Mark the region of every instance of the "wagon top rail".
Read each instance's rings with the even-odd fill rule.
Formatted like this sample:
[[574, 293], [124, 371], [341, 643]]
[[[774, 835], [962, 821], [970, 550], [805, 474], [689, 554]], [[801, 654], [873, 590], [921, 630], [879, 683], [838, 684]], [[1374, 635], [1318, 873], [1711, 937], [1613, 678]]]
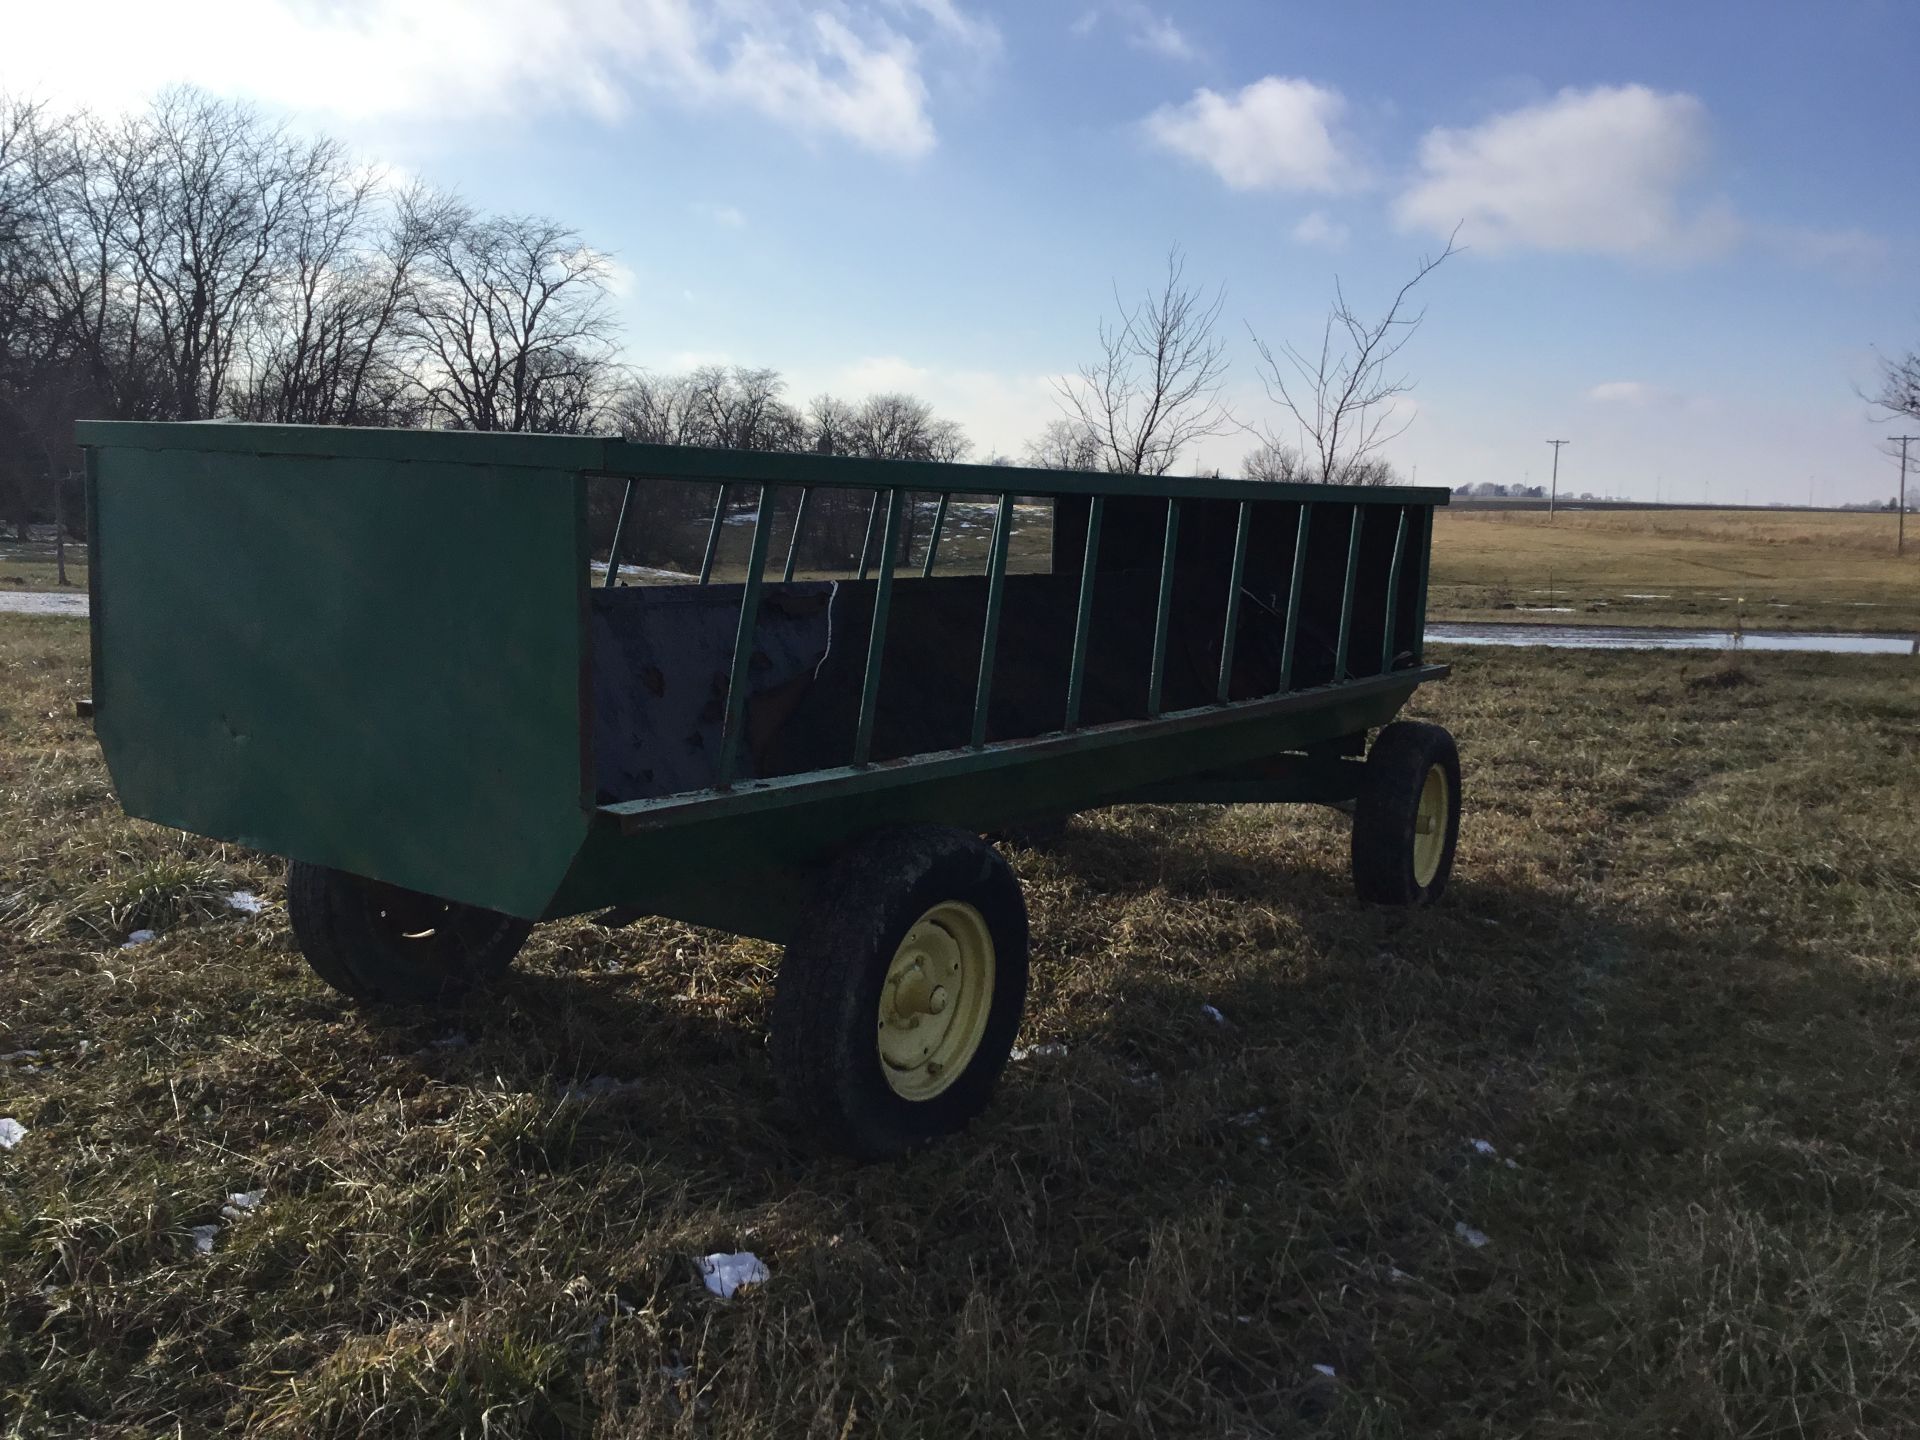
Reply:
[[1445, 487], [1395, 486], [1362, 487], [1188, 476], [1140, 475], [923, 461], [866, 460], [837, 455], [729, 450], [644, 443], [613, 437], [259, 424], [222, 421], [164, 422], [85, 420], [76, 424], [76, 440], [83, 446], [405, 462], [465, 463], [633, 478], [770, 484], [861, 490], [906, 490], [932, 493], [1058, 496], [1151, 496], [1160, 498], [1287, 501], [1337, 497], [1345, 505], [1445, 505], [1450, 497]]

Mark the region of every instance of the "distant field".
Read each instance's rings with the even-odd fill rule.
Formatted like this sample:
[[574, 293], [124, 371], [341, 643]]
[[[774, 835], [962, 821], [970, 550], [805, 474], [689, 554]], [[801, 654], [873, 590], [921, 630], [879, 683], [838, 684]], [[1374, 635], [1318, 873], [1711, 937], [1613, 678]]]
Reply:
[[1430, 613], [1435, 618], [1731, 625], [1737, 619], [1748, 628], [1920, 630], [1920, 517], [1910, 516], [1907, 555], [1894, 556], [1894, 517], [1888, 515], [1734, 511], [1564, 511], [1551, 518], [1539, 511], [1478, 511], [1456, 505], [1438, 512]]
[[[971, 1133], [907, 1163], [857, 1166], [813, 1154], [776, 1100], [764, 1052], [773, 948], [661, 920], [610, 933], [578, 920], [542, 926], [503, 990], [452, 1013], [356, 1011], [311, 977], [288, 940], [279, 861], [122, 817], [75, 699], [88, 692], [83, 623], [0, 617], [0, 1112], [28, 1130], [0, 1166], [0, 1428], [20, 1436], [553, 1437], [1782, 1436], [1920, 1435], [1920, 1171], [1911, 1088], [1920, 1035], [1919, 665], [1904, 659], [1441, 652], [1458, 670], [1416, 704], [1460, 735], [1468, 799], [1453, 889], [1431, 912], [1363, 910], [1349, 898], [1346, 820], [1319, 810], [1136, 806], [1081, 820], [1053, 850], [1009, 852], [1029, 891], [1036, 959], [1023, 1059]], [[772, 1280], [726, 1304], [704, 1292], [694, 1256], [752, 1249]], [[263, 898], [263, 915], [235, 911], [236, 888]]]

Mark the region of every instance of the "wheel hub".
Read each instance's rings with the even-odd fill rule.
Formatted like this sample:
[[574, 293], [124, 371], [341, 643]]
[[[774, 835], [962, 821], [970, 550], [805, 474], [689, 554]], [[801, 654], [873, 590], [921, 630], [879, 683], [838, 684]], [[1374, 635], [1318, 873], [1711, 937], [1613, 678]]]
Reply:
[[1413, 841], [1413, 870], [1416, 883], [1423, 888], [1432, 884], [1437, 874], [1444, 854], [1450, 806], [1449, 784], [1445, 770], [1440, 765], [1433, 765], [1427, 771], [1415, 813]]
[[892, 1090], [908, 1099], [927, 1100], [951, 1084], [970, 1061], [984, 1033], [993, 991], [993, 944], [985, 919], [972, 905], [948, 901], [930, 908], [908, 931], [897, 948], [884, 981], [878, 1008], [878, 1047], [884, 1073]]

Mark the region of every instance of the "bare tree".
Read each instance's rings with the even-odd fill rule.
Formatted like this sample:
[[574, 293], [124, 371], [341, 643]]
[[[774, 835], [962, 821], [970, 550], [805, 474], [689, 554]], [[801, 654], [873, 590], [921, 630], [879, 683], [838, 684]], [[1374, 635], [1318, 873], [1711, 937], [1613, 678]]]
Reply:
[[851, 407], [842, 452], [870, 459], [958, 461], [971, 446], [956, 422], [936, 418], [928, 404], [903, 393], [881, 393], [868, 396], [856, 407]]
[[422, 235], [419, 282], [412, 288], [409, 304], [413, 335], [424, 352], [423, 380], [436, 408], [458, 426], [476, 430], [527, 430], [563, 419], [570, 426], [596, 416], [613, 383], [614, 327], [608, 304], [609, 259], [587, 247], [576, 231], [541, 216], [483, 217], [461, 204], [416, 195], [412, 220]]
[[1034, 468], [1083, 471], [1104, 469], [1104, 454], [1100, 436], [1084, 423], [1063, 419], [1048, 421], [1040, 435], [1025, 445], [1025, 463]]
[[1243, 478], [1264, 482], [1301, 482], [1311, 479], [1306, 462], [1298, 450], [1268, 439], [1258, 448], [1246, 456], [1242, 463]]
[[1218, 395], [1226, 369], [1223, 346], [1214, 333], [1225, 295], [1217, 291], [1210, 299], [1184, 281], [1184, 260], [1177, 248], [1169, 252], [1164, 282], [1135, 304], [1126, 305], [1115, 286], [1116, 319], [1100, 323], [1098, 359], [1081, 367], [1076, 376], [1056, 383], [1067, 422], [1096, 441], [1101, 468], [1116, 473], [1165, 474], [1190, 444], [1232, 430], [1235, 422]]
[[[1439, 255], [1422, 258], [1414, 275], [1401, 286], [1379, 319], [1366, 319], [1348, 301], [1338, 279], [1318, 350], [1310, 353], [1283, 341], [1277, 353], [1255, 333], [1268, 397], [1291, 413], [1303, 441], [1312, 480], [1325, 484], [1382, 484], [1392, 469], [1366, 463], [1370, 454], [1405, 431], [1410, 421], [1395, 428], [1396, 400], [1413, 388], [1413, 382], [1393, 364], [1421, 325], [1426, 311], [1408, 311], [1410, 292], [1459, 249], [1453, 238]], [[1269, 447], [1283, 443], [1269, 433], [1264, 437]]]
[[1878, 381], [1872, 392], [1861, 392], [1871, 405], [1884, 413], [1882, 419], [1920, 421], [1920, 349], [1895, 357], [1880, 356]]

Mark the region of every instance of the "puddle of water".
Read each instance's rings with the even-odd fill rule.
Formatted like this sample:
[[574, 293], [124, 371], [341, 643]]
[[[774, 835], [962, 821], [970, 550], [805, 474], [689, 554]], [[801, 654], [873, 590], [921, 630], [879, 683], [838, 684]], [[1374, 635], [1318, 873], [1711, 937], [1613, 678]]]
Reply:
[[1920, 637], [1834, 633], [1748, 632], [1738, 636], [1726, 631], [1669, 629], [1652, 627], [1582, 626], [1456, 622], [1428, 624], [1425, 638], [1436, 643], [1521, 647], [1526, 646], [1579, 649], [1720, 650], [1739, 648], [1749, 651], [1789, 651], [1860, 654], [1920, 654]]

